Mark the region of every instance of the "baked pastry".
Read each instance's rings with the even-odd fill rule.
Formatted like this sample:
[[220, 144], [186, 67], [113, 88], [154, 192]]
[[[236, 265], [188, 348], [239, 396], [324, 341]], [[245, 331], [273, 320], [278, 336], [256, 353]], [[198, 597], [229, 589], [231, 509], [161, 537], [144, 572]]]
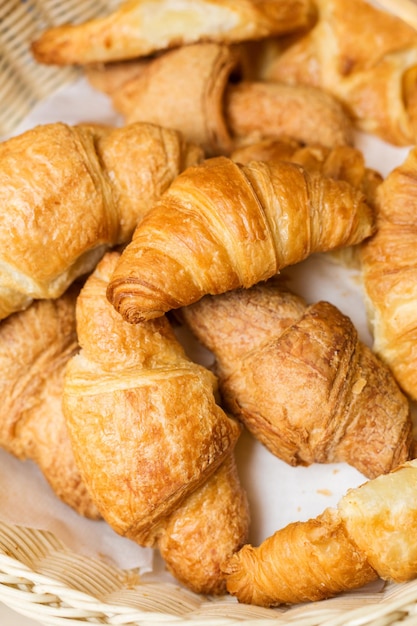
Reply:
[[242, 602], [266, 606], [319, 600], [333, 596], [340, 592], [360, 587], [379, 577], [387, 581], [404, 582], [414, 579], [417, 574], [417, 557], [415, 535], [417, 528], [417, 460], [412, 460], [402, 465], [394, 471], [371, 480], [355, 489], [350, 489], [340, 500], [335, 510], [328, 508], [319, 517], [303, 522], [295, 522], [279, 530], [255, 548], [248, 544], [230, 559], [226, 569], [228, 574], [227, 589]]
[[87, 73], [92, 84], [109, 95], [113, 106], [122, 116], [125, 122], [145, 121], [174, 128], [182, 133], [187, 140], [202, 145], [207, 156], [227, 154], [240, 143], [267, 137], [292, 137], [305, 143], [320, 143], [329, 147], [353, 144], [353, 124], [338, 100], [322, 90], [311, 86], [292, 86], [270, 82], [250, 82], [242, 80], [244, 69], [239, 47], [206, 42], [175, 48], [148, 60], [138, 59], [136, 63], [131, 62], [88, 68]]
[[74, 279], [92, 270], [107, 248], [128, 242], [136, 225], [154, 202], [181, 170], [193, 163], [200, 161], [203, 155], [200, 147], [188, 145], [176, 131], [141, 123], [115, 129], [93, 124], [72, 127], [61, 122], [36, 127], [0, 144], [0, 200], [4, 208], [0, 231], [1, 256], [0, 285], [0, 319], [25, 308], [35, 299], [58, 298]]
[[38, 465], [56, 495], [80, 514], [97, 520], [100, 516], [82, 480], [75, 462], [61, 406], [65, 365], [78, 350], [75, 320], [75, 305], [80, 286], [74, 285], [58, 299], [35, 302], [23, 312], [16, 313], [0, 323], [0, 366], [1, 370], [0, 389], [2, 400], [0, 411], [0, 446], [21, 460], [30, 459]]
[[159, 50], [200, 41], [211, 41], [228, 43], [245, 40], [257, 39], [271, 35], [278, 35], [306, 27], [315, 17], [315, 8], [311, 0], [209, 0], [193, 0], [179, 3], [175, 0], [128, 0], [106, 16], [75, 25], [68, 24], [47, 29], [32, 45], [33, 54], [39, 62], [60, 65], [115, 61], [149, 55]]
[[239, 482], [233, 458], [233, 450], [241, 429], [236, 421], [228, 417], [215, 401], [216, 379], [210, 371], [187, 358], [166, 317], [136, 325], [127, 324], [106, 299], [106, 288], [118, 256], [116, 252], [107, 252], [87, 281], [77, 301], [77, 330], [81, 351], [67, 363], [63, 399], [64, 413], [77, 464], [94, 501], [102, 516], [116, 532], [144, 546], [159, 547], [169, 570], [189, 588], [202, 593], [223, 593], [225, 589], [221, 566], [225, 559], [246, 541], [249, 519], [246, 496]]
[[374, 216], [362, 193], [345, 182], [327, 178], [316, 172], [309, 173], [299, 165], [286, 162], [254, 162], [244, 167], [225, 157], [216, 157], [189, 169], [178, 176], [136, 229], [132, 240], [123, 251], [108, 287], [109, 300], [127, 321], [134, 323], [162, 315], [166, 311], [191, 304], [206, 294], [222, 293], [239, 287], [247, 287], [273, 276], [286, 266], [299, 262], [314, 252], [321, 252], [358, 243], [374, 231]]
[[378, 230], [367, 244], [359, 247], [362, 275], [363, 292], [369, 321], [373, 337], [373, 349], [390, 367], [401, 387], [413, 400], [417, 400], [417, 254], [416, 246], [417, 230], [417, 149], [413, 148], [408, 154], [403, 163], [390, 172], [378, 189], [376, 206]]
[[181, 310], [181, 316], [197, 338], [215, 357], [215, 368], [224, 407], [244, 424], [250, 432], [275, 455], [291, 465], [309, 465], [316, 462], [323, 463], [347, 462], [371, 479], [414, 457], [413, 425], [408, 400], [400, 390], [390, 370], [359, 338], [352, 321], [330, 302], [317, 302], [308, 306], [304, 300], [287, 289], [277, 280], [272, 279], [248, 289], [241, 289], [214, 296], [206, 296], [194, 304]]
[[358, 128], [365, 132], [375, 134], [386, 141], [399, 146], [414, 145], [417, 135], [417, 31], [398, 17], [364, 0], [317, 0], [318, 19], [313, 28], [301, 35], [282, 39], [270, 38], [268, 42], [264, 41], [252, 58], [255, 66], [252, 71], [260, 79], [296, 84], [313, 85], [329, 92], [343, 103]]

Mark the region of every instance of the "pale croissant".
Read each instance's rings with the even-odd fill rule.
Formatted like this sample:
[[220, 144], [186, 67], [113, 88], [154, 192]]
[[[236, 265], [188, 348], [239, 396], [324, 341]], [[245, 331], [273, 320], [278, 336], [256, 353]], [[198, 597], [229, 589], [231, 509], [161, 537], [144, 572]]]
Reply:
[[156, 51], [200, 41], [231, 42], [254, 39], [291, 32], [304, 27], [311, 23], [315, 15], [315, 8], [311, 0], [211, 0], [129, 0], [105, 16], [80, 24], [68, 24], [47, 29], [32, 45], [33, 54], [39, 62], [60, 65], [115, 61], [150, 55]]
[[417, 149], [413, 148], [408, 154], [403, 163], [390, 172], [377, 191], [377, 231], [367, 244], [359, 247], [362, 270], [363, 291], [369, 320], [373, 337], [373, 349], [390, 367], [401, 387], [413, 400], [417, 400], [417, 202]]
[[241, 55], [238, 48], [216, 43], [200, 43], [179, 47], [152, 58], [146, 63], [141, 59], [114, 67], [101, 65], [88, 70], [89, 81], [98, 89], [109, 94], [114, 108], [122, 115], [125, 122], [146, 121], [167, 126], [180, 131], [188, 141], [203, 145], [206, 155], [227, 154], [240, 143], [256, 140], [265, 137], [292, 137], [305, 143], [318, 143], [331, 147], [353, 143], [353, 126], [351, 120], [338, 100], [322, 90], [309, 86], [292, 86], [270, 82], [244, 81], [238, 78], [243, 72]]
[[199, 341], [215, 355], [215, 370], [225, 408], [244, 423], [248, 430], [274, 454], [291, 465], [309, 465], [316, 462], [323, 463], [348, 462], [369, 478], [389, 471], [414, 455], [412, 432], [413, 427], [408, 400], [400, 390], [391, 372], [359, 338], [352, 321], [337, 308], [328, 302], [318, 302], [308, 306], [302, 298], [289, 291], [277, 281], [272, 280], [245, 290], [238, 290], [215, 296], [206, 296], [198, 302], [182, 310], [181, 314]]
[[222, 293], [238, 287], [247, 287], [273, 276], [286, 266], [299, 262], [311, 254], [358, 243], [374, 231], [374, 216], [362, 193], [345, 182], [327, 178], [316, 172], [309, 173], [298, 165], [286, 162], [254, 162], [246, 166], [239, 165], [224, 156], [206, 160], [203, 164], [189, 168], [178, 177], [136, 229], [131, 243], [124, 249], [108, 288], [109, 299], [126, 320], [133, 323], [159, 316], [169, 310], [193, 303], [206, 294]]
[[230, 559], [226, 569], [228, 574], [227, 586], [230, 593], [236, 596], [241, 602], [267, 606], [276, 606], [283, 603], [295, 603], [325, 599], [344, 591], [360, 587], [379, 577], [387, 581], [404, 582], [417, 578], [417, 546], [415, 539], [417, 528], [417, 461], [413, 460], [403, 464], [394, 471], [371, 480], [357, 488], [349, 490], [340, 500], [336, 508], [328, 508], [319, 517], [303, 522], [295, 522], [281, 529], [261, 543], [259, 547], [246, 546]]
[[85, 487], [75, 462], [61, 406], [62, 399], [64, 372], [67, 362], [78, 350], [75, 320], [75, 304], [80, 287], [74, 286], [58, 299], [34, 302], [26, 311], [16, 313], [0, 323], [0, 390], [2, 401], [0, 409], [0, 446], [20, 459], [29, 459], [37, 463], [56, 495], [79, 513], [91, 518], [98, 518], [99, 514]]
[[253, 72], [260, 79], [296, 84], [312, 85], [328, 91], [343, 103], [357, 127], [364, 132], [376, 134], [386, 141], [399, 146], [415, 144], [417, 136], [417, 92], [416, 88], [417, 60], [417, 31], [401, 19], [364, 0], [317, 0], [318, 18], [316, 24], [309, 32], [287, 39], [272, 38], [261, 43], [262, 52], [252, 51], [251, 57], [255, 66]]
[[177, 132], [152, 125], [140, 123], [115, 129], [94, 125], [81, 125], [74, 128], [61, 122], [36, 127], [0, 144], [0, 201], [3, 208], [0, 229], [0, 320], [15, 311], [26, 308], [34, 299], [58, 298], [75, 278], [92, 270], [107, 248], [129, 240], [136, 225], [154, 202], [181, 170], [202, 158], [202, 148], [188, 145]]
[[249, 519], [246, 496], [239, 482], [232, 451], [241, 431], [238, 423], [227, 416], [215, 402], [216, 380], [210, 371], [189, 360], [165, 316], [137, 326], [126, 323], [106, 299], [106, 288], [118, 254], [108, 252], [88, 279], [77, 301], [77, 328], [81, 351], [68, 362], [63, 399], [64, 412], [77, 464], [94, 501], [103, 517], [116, 532], [146, 546], [159, 547], [169, 570], [182, 582], [195, 591], [206, 593], [224, 593], [224, 580], [220, 568], [225, 559], [242, 545], [246, 539]]

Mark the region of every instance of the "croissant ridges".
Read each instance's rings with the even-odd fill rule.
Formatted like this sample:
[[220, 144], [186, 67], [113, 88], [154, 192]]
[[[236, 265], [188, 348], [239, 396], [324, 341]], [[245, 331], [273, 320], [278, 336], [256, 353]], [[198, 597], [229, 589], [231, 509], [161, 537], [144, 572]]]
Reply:
[[261, 543], [259, 547], [247, 545], [231, 557], [226, 567], [228, 591], [242, 602], [268, 606], [319, 600], [333, 596], [340, 592], [357, 588], [379, 577], [386, 581], [405, 582], [417, 577], [417, 550], [415, 540], [417, 528], [417, 461], [412, 459], [389, 473], [370, 480], [357, 488], [348, 490], [335, 509], [326, 509], [319, 517], [303, 522], [295, 522], [277, 531]]
[[201, 148], [187, 144], [177, 132], [152, 125], [139, 123], [121, 128], [112, 128], [91, 124], [72, 126], [62, 123], [52, 123], [35, 127], [0, 144], [0, 199], [3, 206], [7, 206], [0, 229], [1, 257], [0, 280], [0, 319], [27, 306], [35, 299], [59, 297], [76, 278], [91, 271], [106, 249], [129, 240], [137, 223], [180, 171], [203, 157]]
[[109, 299], [124, 319], [132, 323], [157, 317], [170, 310], [193, 303], [208, 293], [217, 294], [241, 287], [245, 288], [275, 275], [284, 267], [301, 261], [314, 252], [321, 252], [358, 243], [374, 231], [373, 211], [362, 193], [345, 182], [329, 179], [316, 172], [309, 173], [298, 165], [285, 162], [256, 162], [242, 166], [225, 157], [218, 157], [189, 168], [179, 175], [135, 230], [132, 241], [125, 248], [115, 269], [107, 291]]
[[[63, 399], [64, 413], [76, 461], [85, 482], [102, 516], [116, 532], [145, 546], [154, 547], [161, 546], [161, 553], [173, 574], [193, 590], [205, 593], [224, 593], [224, 577], [220, 575], [221, 562], [245, 542], [248, 526], [248, 511], [246, 497], [239, 483], [232, 456], [241, 428], [215, 402], [216, 379], [211, 372], [189, 360], [165, 317], [138, 325], [127, 324], [108, 302], [105, 295], [109, 278], [119, 255], [115, 252], [105, 255], [87, 281], [77, 301], [77, 328], [81, 351], [69, 361], [66, 371]], [[216, 519], [225, 522], [216, 525]]]
[[296, 84], [312, 85], [324, 89], [340, 100], [345, 106], [357, 128], [366, 133], [371, 133], [396, 146], [414, 145], [416, 139], [417, 121], [415, 110], [416, 94], [417, 42], [414, 28], [394, 15], [364, 0], [316, 0], [318, 18], [313, 28], [307, 32], [289, 39], [271, 38], [261, 43], [262, 52], [258, 52], [254, 72], [258, 79]]
[[376, 207], [378, 230], [368, 243], [358, 246], [362, 270], [362, 282], [364, 298], [373, 339], [373, 349], [390, 367], [403, 390], [412, 400], [417, 400], [417, 370], [416, 366], [417, 352], [417, 255], [416, 250], [417, 222], [416, 218], [417, 196], [416, 174], [417, 170], [417, 149], [411, 149], [403, 163], [390, 172], [378, 190]]
[[323, 463], [347, 462], [369, 478], [386, 473], [414, 455], [413, 428], [409, 403], [390, 371], [359, 338], [352, 321], [335, 306], [327, 302], [317, 302], [310, 305], [274, 279], [247, 289], [241, 289], [215, 296], [206, 296], [199, 301], [181, 310], [180, 314], [197, 338], [216, 358], [215, 369], [224, 406], [233, 415], [244, 423], [250, 432], [274, 454], [291, 465], [309, 465], [316, 462]]
[[217, 43], [204, 42], [175, 48], [152, 58], [109, 65], [89, 68], [86, 75], [93, 86], [109, 95], [113, 107], [127, 123], [145, 121], [170, 127], [180, 131], [188, 141], [201, 144], [207, 156], [226, 155], [237, 145], [265, 137], [292, 137], [305, 143], [320, 143], [329, 147], [353, 144], [353, 124], [338, 100], [322, 90], [311, 86], [290, 86], [283, 84], [244, 80], [244, 63], [240, 47]]
[[75, 305], [80, 286], [74, 285], [58, 299], [37, 301], [24, 311], [16, 313], [0, 323], [0, 365], [2, 374], [0, 387], [2, 399], [0, 414], [0, 446], [19, 459], [30, 459], [38, 465], [56, 495], [80, 514], [95, 519], [100, 517], [97, 509], [89, 495], [75, 462], [61, 406], [66, 363], [78, 350], [75, 322]]

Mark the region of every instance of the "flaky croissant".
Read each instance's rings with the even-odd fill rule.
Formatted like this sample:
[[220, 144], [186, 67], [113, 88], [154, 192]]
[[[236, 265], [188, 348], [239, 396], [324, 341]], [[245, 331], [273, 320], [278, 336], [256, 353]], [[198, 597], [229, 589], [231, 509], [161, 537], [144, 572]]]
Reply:
[[64, 372], [67, 362], [78, 350], [75, 320], [75, 304], [80, 287], [72, 285], [66, 293], [56, 300], [35, 301], [26, 311], [16, 313], [0, 323], [0, 390], [2, 401], [0, 411], [0, 446], [20, 459], [30, 459], [37, 463], [56, 495], [79, 513], [91, 518], [98, 518], [99, 514], [85, 487], [75, 462], [61, 406], [62, 399]]
[[377, 231], [367, 244], [359, 247], [362, 272], [362, 281], [366, 307], [373, 337], [373, 349], [390, 367], [401, 387], [413, 400], [417, 400], [417, 201], [417, 149], [413, 148], [408, 154], [404, 162], [390, 172], [378, 190], [377, 197]]
[[166, 311], [193, 303], [206, 294], [222, 293], [239, 287], [247, 287], [275, 275], [284, 267], [305, 259], [309, 254], [358, 243], [374, 231], [373, 212], [362, 193], [345, 182], [327, 178], [316, 172], [309, 173], [298, 165], [286, 162], [254, 162], [244, 167], [225, 157], [216, 157], [188, 169], [177, 178], [136, 229], [131, 243], [125, 248], [117, 265], [108, 288], [108, 298], [126, 320], [132, 323], [162, 315]]
[[331, 303], [319, 302], [308, 306], [302, 298], [289, 291], [277, 281], [272, 280], [245, 290], [241, 289], [215, 296], [206, 296], [198, 302], [182, 310], [181, 315], [200, 342], [214, 354], [216, 359], [215, 370], [225, 408], [243, 422], [251, 433], [274, 454], [291, 465], [308, 465], [315, 462], [328, 463], [346, 461], [370, 478], [389, 471], [414, 455], [412, 432], [413, 427], [408, 400], [402, 393], [389, 369], [360, 341], [352, 321]]
[[368, 203], [375, 206], [377, 189], [383, 180], [382, 175], [374, 169], [367, 166], [364, 155], [360, 149], [347, 145], [336, 145], [329, 147], [322, 144], [305, 144], [292, 138], [280, 139], [270, 138], [251, 143], [247, 143], [235, 148], [230, 155], [233, 160], [242, 164], [247, 164], [254, 160], [267, 161], [290, 161], [298, 164], [310, 171], [317, 171], [327, 177], [348, 182], [352, 186], [361, 190], [366, 197]]
[[394, 471], [371, 480], [357, 488], [349, 490], [340, 500], [336, 509], [327, 508], [319, 517], [303, 522], [295, 522], [279, 530], [257, 547], [246, 545], [230, 559], [226, 569], [228, 574], [227, 589], [242, 602], [266, 606], [319, 600], [333, 596], [340, 592], [360, 587], [379, 577], [387, 581], [404, 582], [417, 577], [417, 545], [415, 539], [417, 528], [417, 461], [413, 460], [403, 464]]
[[238, 48], [223, 44], [206, 42], [176, 48], [148, 60], [147, 64], [140, 58], [135, 65], [131, 62], [121, 65], [90, 68], [87, 73], [93, 85], [109, 94], [114, 107], [123, 117], [126, 123], [145, 121], [174, 128], [182, 133], [187, 140], [202, 145], [207, 156], [227, 154], [240, 143], [265, 137], [292, 137], [305, 143], [319, 143], [331, 147], [353, 143], [353, 124], [338, 100], [322, 90], [311, 86], [292, 86], [270, 82], [250, 82], [239, 79], [243, 71], [241, 55]]
[[33, 53], [38, 62], [61, 65], [113, 61], [150, 55], [159, 50], [200, 41], [231, 42], [254, 39], [291, 32], [307, 26], [315, 16], [314, 4], [309, 0], [207, 0], [184, 1], [179, 3], [175, 0], [128, 0], [106, 16], [76, 25], [64, 25], [47, 29], [32, 45]]
[[239, 482], [233, 456], [234, 445], [240, 433], [240, 425], [225, 414], [215, 401], [216, 380], [211, 372], [187, 358], [166, 317], [136, 325], [127, 324], [106, 299], [106, 286], [119, 254], [108, 252], [88, 279], [77, 301], [77, 330], [81, 351], [68, 362], [63, 395], [64, 412], [77, 464], [94, 501], [103, 517], [116, 532], [146, 546], [159, 547], [169, 569], [181, 581], [195, 591], [206, 593], [224, 593], [224, 579], [219, 568], [224, 560], [246, 541], [249, 520], [246, 496]]
[[91, 124], [72, 127], [61, 122], [36, 127], [0, 144], [0, 201], [3, 208], [0, 229], [1, 261], [0, 276], [0, 319], [28, 306], [33, 299], [54, 298], [60, 296], [75, 278], [92, 270], [106, 249], [129, 240], [136, 225], [153, 203], [182, 169], [202, 159], [201, 147], [188, 145], [177, 132], [152, 125], [140, 123], [116, 129]]
[[374, 133], [386, 141], [398, 146], [415, 144], [417, 136], [417, 94], [416, 85], [417, 63], [417, 35], [416, 30], [397, 17], [364, 0], [317, 0], [318, 18], [314, 27], [308, 32], [285, 41], [275, 38], [261, 44], [264, 49], [257, 57], [255, 75], [265, 80], [274, 80], [291, 84], [302, 84], [320, 87], [337, 97], [346, 107], [357, 127], [364, 132]]

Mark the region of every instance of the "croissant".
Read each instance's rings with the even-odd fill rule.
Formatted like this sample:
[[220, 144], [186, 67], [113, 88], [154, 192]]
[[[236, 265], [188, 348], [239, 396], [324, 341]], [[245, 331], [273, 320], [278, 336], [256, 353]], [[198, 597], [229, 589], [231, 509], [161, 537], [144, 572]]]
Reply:
[[249, 519], [246, 496], [239, 482], [232, 451], [241, 431], [238, 423], [227, 416], [215, 402], [216, 380], [210, 371], [187, 358], [167, 319], [163, 317], [144, 324], [132, 325], [125, 322], [106, 299], [106, 286], [119, 254], [108, 252], [87, 280], [77, 301], [77, 329], [81, 351], [67, 363], [63, 397], [64, 413], [76, 461], [85, 482], [102, 516], [116, 532], [148, 547], [159, 547], [169, 570], [192, 590], [204, 593], [224, 593], [224, 578], [220, 569], [223, 561], [246, 541]]
[[413, 400], [417, 400], [417, 255], [416, 247], [417, 229], [417, 149], [413, 148], [408, 154], [404, 162], [390, 172], [378, 190], [376, 207], [378, 230], [367, 244], [359, 247], [364, 298], [373, 337], [373, 350], [389, 365], [401, 387]]
[[256, 162], [242, 166], [225, 157], [216, 157], [190, 168], [178, 176], [136, 229], [132, 240], [123, 251], [110, 282], [107, 293], [109, 299], [123, 318], [132, 323], [162, 315], [166, 311], [191, 304], [206, 294], [222, 293], [239, 287], [248, 287], [278, 273], [283, 267], [299, 262], [312, 253], [358, 243], [373, 232], [374, 225], [373, 210], [365, 201], [364, 195], [344, 181], [337, 181], [324, 177], [316, 172], [309, 173], [298, 165], [286, 162]]
[[303, 522], [291, 523], [268, 538], [258, 547], [253, 547], [248, 544], [230, 558], [226, 566], [228, 591], [242, 602], [266, 606], [319, 600], [333, 596], [340, 592], [360, 587], [379, 577], [386, 581], [405, 582], [415, 578], [417, 574], [417, 549], [415, 539], [417, 528], [417, 461], [412, 459], [389, 473], [370, 480], [357, 488], [348, 490], [335, 509], [328, 508], [319, 517]]
[[1, 257], [0, 284], [0, 319], [27, 307], [33, 300], [59, 297], [74, 279], [91, 271], [106, 249], [129, 240], [136, 225], [151, 205], [182, 169], [202, 159], [202, 148], [188, 145], [177, 132], [152, 125], [140, 123], [118, 129], [105, 128], [99, 125], [83, 125], [72, 127], [62, 123], [39, 126], [0, 144], [0, 201], [4, 208], [0, 231]]
[[350, 119], [339, 102], [329, 94], [315, 87], [261, 82], [248, 82], [237, 79], [243, 70], [241, 56], [238, 48], [216, 43], [198, 43], [192, 45], [179, 47], [149, 59], [147, 64], [140, 58], [135, 65], [131, 62], [109, 67], [89, 69], [90, 82], [97, 88], [109, 94], [114, 108], [122, 115], [125, 122], [145, 121], [170, 127], [180, 131], [188, 141], [202, 145], [207, 156], [228, 154], [237, 144], [260, 138], [289, 136], [305, 143], [320, 143], [330, 147], [353, 143], [353, 127]]
[[377, 190], [383, 179], [382, 175], [374, 169], [367, 166], [365, 160], [364, 155], [359, 149], [349, 145], [335, 145], [330, 147], [322, 144], [310, 144], [304, 145], [303, 142], [288, 138], [284, 139], [269, 138], [259, 141], [245, 144], [235, 148], [230, 155], [231, 159], [244, 165], [254, 160], [267, 161], [278, 161], [287, 160], [298, 164], [310, 171], [317, 171], [327, 177], [339, 180], [343, 180], [362, 191], [366, 197], [368, 203], [375, 206]]
[[390, 371], [359, 338], [352, 321], [332, 304], [323, 301], [307, 306], [304, 300], [273, 280], [247, 289], [242, 289], [215, 296], [206, 296], [196, 303], [182, 310], [181, 315], [199, 341], [215, 355], [217, 375], [224, 407], [244, 423], [248, 430], [274, 454], [291, 465], [309, 465], [315, 462], [324, 463], [347, 462], [370, 478], [389, 471], [414, 455], [410, 404], [400, 390]]
[[417, 35], [416, 30], [397, 17], [364, 0], [317, 0], [318, 20], [309, 31], [296, 36], [282, 39], [272, 38], [260, 44], [260, 50], [253, 54], [254, 67], [252, 71], [259, 79], [296, 84], [312, 85], [326, 90], [342, 102], [359, 130], [377, 135], [384, 140], [398, 146], [412, 145], [416, 142], [417, 132], [416, 82], [417, 62]]
[[129, 0], [106, 16], [76, 25], [63, 25], [47, 29], [32, 45], [32, 51], [36, 60], [42, 63], [62, 65], [114, 61], [144, 56], [175, 46], [203, 41], [210, 41], [227, 43], [245, 40], [259, 39], [271, 35], [278, 35], [306, 27], [315, 17], [314, 4], [309, 0], [213, 0], [196, 0], [179, 3], [175, 0]]
[[0, 446], [21, 460], [30, 459], [38, 465], [56, 495], [80, 514], [95, 519], [100, 517], [97, 509], [90, 497], [76, 466], [61, 406], [65, 365], [78, 349], [75, 321], [75, 305], [79, 287], [74, 285], [58, 299], [35, 302], [23, 312], [15, 313], [0, 323], [0, 367], [2, 374], [0, 381], [0, 389], [2, 400], [0, 411]]

